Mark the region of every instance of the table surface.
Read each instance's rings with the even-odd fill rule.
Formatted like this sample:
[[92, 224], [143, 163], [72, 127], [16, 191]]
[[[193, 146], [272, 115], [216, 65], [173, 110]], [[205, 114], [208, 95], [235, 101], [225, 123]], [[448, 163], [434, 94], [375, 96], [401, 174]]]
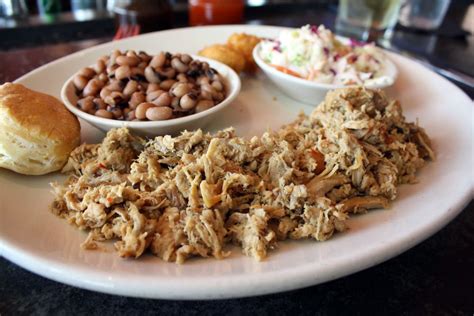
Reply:
[[[342, 314], [369, 314], [417, 315], [474, 315], [474, 274], [472, 270], [474, 263], [474, 202], [470, 202], [461, 214], [437, 234], [396, 258], [361, 272], [324, 284], [289, 292], [249, 298], [214, 301], [174, 301], [138, 299], [101, 294], [64, 285], [33, 274], [0, 257], [0, 315], [27, 314], [124, 314], [128, 313], [211, 314], [271, 314], [282, 315], [292, 313], [313, 315]], [[0, 52], [2, 63], [0, 71], [0, 83], [11, 81], [41, 65], [76, 51], [110, 40], [113, 34], [108, 37], [5, 51]], [[293, 13], [247, 22], [265, 24], [297, 26], [306, 22], [332, 24], [331, 16], [305, 12], [297, 16]], [[457, 56], [470, 53], [472, 45], [465, 47], [466, 41], [453, 44], [464, 48], [464, 52], [457, 52]], [[442, 49], [440, 54], [431, 57], [445, 62], [450, 58], [442, 58], [447, 49]], [[472, 89], [463, 87], [468, 94], [473, 97]], [[428, 42], [431, 35], [426, 35]]]

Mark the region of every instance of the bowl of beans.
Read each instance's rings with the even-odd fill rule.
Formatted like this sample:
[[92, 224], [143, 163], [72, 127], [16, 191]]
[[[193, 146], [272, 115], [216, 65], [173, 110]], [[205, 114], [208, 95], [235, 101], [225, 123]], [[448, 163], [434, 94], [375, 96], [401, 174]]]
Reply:
[[241, 83], [237, 74], [229, 67], [219, 62], [201, 57], [185, 54], [162, 52], [155, 55], [150, 55], [142, 51], [138, 52], [132, 50], [124, 51], [117, 50], [98, 59], [95, 64], [81, 69], [66, 81], [61, 92], [62, 99], [68, 109], [82, 119], [104, 131], [120, 127], [127, 127], [142, 135], [176, 134], [185, 129], [190, 130], [200, 128], [212, 120], [213, 116], [230, 104], [237, 96], [240, 91]]

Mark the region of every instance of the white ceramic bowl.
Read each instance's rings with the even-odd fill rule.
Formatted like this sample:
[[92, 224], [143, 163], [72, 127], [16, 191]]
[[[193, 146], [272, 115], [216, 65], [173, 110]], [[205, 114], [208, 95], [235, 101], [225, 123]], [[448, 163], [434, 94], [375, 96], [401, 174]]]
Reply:
[[152, 136], [169, 134], [175, 135], [184, 130], [194, 130], [203, 127], [219, 114], [220, 111], [229, 106], [239, 93], [241, 88], [241, 82], [239, 76], [229, 67], [219, 62], [199, 56], [192, 56], [195, 59], [208, 62], [210, 66], [218, 71], [225, 80], [227, 95], [225, 99], [220, 103], [205, 111], [187, 116], [163, 121], [126, 121], [102, 118], [85, 112], [76, 107], [78, 97], [75, 92], [75, 88], [73, 84], [73, 75], [64, 84], [61, 91], [61, 97], [66, 107], [77, 116], [103, 131], [107, 131], [113, 128], [127, 127], [137, 134], [144, 136]]
[[[280, 71], [266, 63], [260, 56], [261, 44], [260, 42], [253, 50], [253, 57], [256, 63], [261, 69], [276, 86], [282, 90], [285, 94], [294, 99], [301, 102], [316, 106], [325, 98], [327, 92], [334, 89], [348, 87], [343, 85], [318, 83], [314, 82], [287, 74]], [[385, 72], [384, 74], [393, 79], [391, 83], [381, 84], [365, 85], [369, 88], [385, 88], [391, 85], [395, 82], [397, 75], [397, 70], [395, 65], [387, 57], [386, 62]]]

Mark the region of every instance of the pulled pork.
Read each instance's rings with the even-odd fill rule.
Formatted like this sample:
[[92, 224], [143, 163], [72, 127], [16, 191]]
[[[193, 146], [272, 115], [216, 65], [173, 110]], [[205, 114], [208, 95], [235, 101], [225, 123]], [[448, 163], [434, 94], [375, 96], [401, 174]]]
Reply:
[[64, 170], [71, 175], [63, 185], [53, 184], [55, 199], [52, 205], [53, 212], [79, 228], [90, 232], [82, 247], [89, 249], [97, 248], [97, 241], [115, 240], [115, 247], [121, 257], [139, 257], [147, 250], [164, 260], [181, 263], [191, 256], [224, 258], [230, 253], [224, 249], [227, 243], [239, 244], [246, 255], [262, 261], [279, 240], [310, 238], [320, 241], [327, 240], [336, 232], [343, 231], [349, 214], [376, 208], [385, 208], [396, 198], [398, 184], [415, 182], [415, 172], [434, 156], [429, 139], [423, 130], [415, 124], [405, 122], [400, 105], [397, 101], [389, 101], [382, 92], [358, 88], [348, 88], [332, 91], [310, 116], [300, 115], [296, 121], [276, 131], [248, 139], [237, 137], [231, 128], [210, 135], [199, 130], [192, 132], [185, 131], [178, 137], [163, 136], [147, 141], [133, 135], [125, 128], [110, 131], [101, 144], [80, 146], [73, 151]]

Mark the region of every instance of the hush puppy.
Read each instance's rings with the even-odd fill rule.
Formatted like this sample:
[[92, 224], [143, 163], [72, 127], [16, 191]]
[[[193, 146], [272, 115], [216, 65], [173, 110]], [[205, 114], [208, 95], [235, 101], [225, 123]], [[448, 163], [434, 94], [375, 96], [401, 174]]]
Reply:
[[229, 37], [227, 41], [227, 45], [240, 53], [244, 56], [246, 65], [244, 70], [248, 72], [253, 72], [258, 68], [253, 58], [252, 53], [255, 46], [262, 40], [258, 37], [253, 35], [242, 33], [234, 33]]
[[246, 61], [243, 55], [234, 49], [226, 45], [218, 44], [206, 47], [197, 53], [201, 56], [216, 60], [223, 63], [227, 65], [233, 69], [238, 73], [242, 72], [246, 67]]

